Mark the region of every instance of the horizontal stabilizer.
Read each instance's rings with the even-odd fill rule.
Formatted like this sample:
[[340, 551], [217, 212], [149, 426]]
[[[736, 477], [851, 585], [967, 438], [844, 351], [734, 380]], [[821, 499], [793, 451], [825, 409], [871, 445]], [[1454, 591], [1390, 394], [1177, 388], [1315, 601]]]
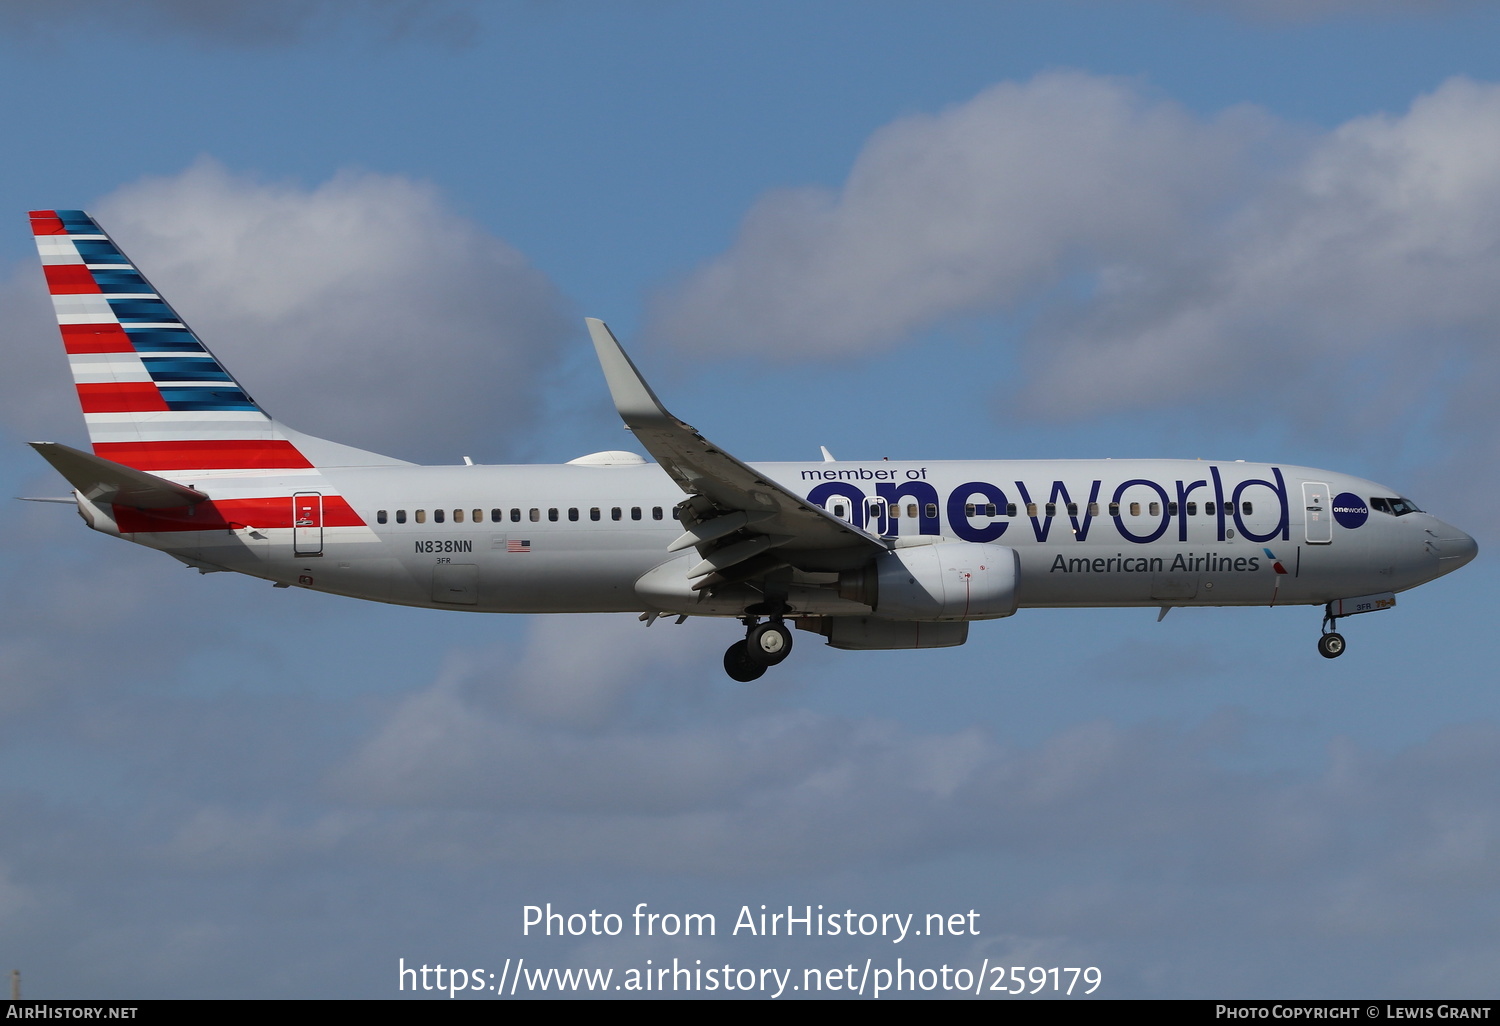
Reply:
[[200, 503], [209, 499], [206, 494], [142, 471], [58, 443], [33, 441], [32, 446], [71, 484], [86, 498], [95, 503], [107, 503], [141, 509], [157, 509], [174, 508]]

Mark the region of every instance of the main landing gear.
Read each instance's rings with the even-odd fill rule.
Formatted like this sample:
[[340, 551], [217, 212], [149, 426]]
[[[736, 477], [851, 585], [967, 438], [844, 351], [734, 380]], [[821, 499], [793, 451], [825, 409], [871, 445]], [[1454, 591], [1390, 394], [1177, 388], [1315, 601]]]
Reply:
[[1332, 629], [1337, 622], [1332, 610], [1332, 602], [1325, 607], [1325, 615], [1322, 625], [1322, 633], [1317, 644], [1319, 653], [1324, 657], [1330, 659], [1336, 658], [1343, 654], [1346, 648], [1346, 642], [1343, 636]]
[[747, 638], [730, 646], [724, 657], [724, 668], [731, 678], [740, 682], [750, 682], [762, 676], [768, 668], [783, 661], [792, 649], [792, 633], [779, 616], [761, 624], [755, 617], [745, 617], [744, 622], [747, 629]]

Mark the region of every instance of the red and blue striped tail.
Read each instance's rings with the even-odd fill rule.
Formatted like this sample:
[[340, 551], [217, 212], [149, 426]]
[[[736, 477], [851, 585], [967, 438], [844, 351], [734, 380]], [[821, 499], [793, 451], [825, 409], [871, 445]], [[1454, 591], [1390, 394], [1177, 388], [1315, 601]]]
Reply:
[[283, 429], [264, 412], [90, 216], [79, 210], [31, 211], [31, 223], [95, 455], [148, 472], [192, 473], [201, 471], [301, 469], [313, 466]]

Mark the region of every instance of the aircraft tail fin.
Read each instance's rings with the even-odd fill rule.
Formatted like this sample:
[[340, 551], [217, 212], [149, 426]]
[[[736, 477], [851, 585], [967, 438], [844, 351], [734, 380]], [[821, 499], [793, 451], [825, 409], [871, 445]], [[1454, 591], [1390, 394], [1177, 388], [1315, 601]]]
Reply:
[[270, 418], [91, 217], [79, 209], [31, 211], [31, 223], [95, 456], [136, 470], [180, 474], [220, 471], [308, 469], [317, 466], [399, 464], [404, 462], [293, 432]]

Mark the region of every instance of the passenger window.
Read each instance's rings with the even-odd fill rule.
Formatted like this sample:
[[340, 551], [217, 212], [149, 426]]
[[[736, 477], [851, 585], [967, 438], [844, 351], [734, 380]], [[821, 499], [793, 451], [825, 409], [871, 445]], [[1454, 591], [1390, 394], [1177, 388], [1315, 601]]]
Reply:
[[1130, 516], [1139, 516], [1141, 511], [1141, 507], [1139, 502], [1132, 502], [1129, 506]]
[[631, 519], [634, 521], [638, 521], [642, 519], [642, 511], [640, 507], [631, 507]]
[[591, 521], [599, 521], [601, 518], [601, 510], [597, 507], [590, 508], [590, 517]]
[[908, 518], [915, 519], [918, 517], [918, 508], [916, 503], [909, 503], [906, 508]]
[[995, 517], [997, 514], [997, 506], [993, 503], [988, 503], [985, 508], [985, 515], [989, 517]]
[[443, 523], [445, 520], [445, 511], [442, 509], [435, 509], [433, 512], [433, 518], [435, 523]]
[[1160, 515], [1160, 503], [1156, 502], [1151, 502], [1148, 507], [1150, 516], [1156, 517]]
[[1046, 516], [1051, 517], [1055, 516], [1056, 512], [1056, 504], [1048, 502], [1045, 507], [1045, 512]]
[[510, 522], [520, 522], [521, 518], [521, 512], [520, 508], [511, 508], [510, 513]]
[[899, 519], [901, 516], [901, 506], [898, 504], [892, 504], [890, 508], [889, 514], [892, 519]]
[[548, 508], [548, 520], [551, 522], [556, 522], [559, 518], [559, 513], [558, 508]]
[[1017, 514], [1017, 504], [1013, 503], [1008, 503], [1006, 509], [1006, 515], [1009, 517], [1015, 517]]
[[383, 524], [387, 522], [387, 510], [378, 510], [376, 519], [378, 523]]
[[579, 517], [579, 509], [575, 507], [573, 508], [569, 508], [568, 513], [568, 521], [578, 521]]
[[465, 511], [462, 509], [455, 509], [453, 512], [453, 523], [463, 523], [465, 519]]
[[425, 523], [426, 519], [426, 511], [422, 509], [417, 509], [414, 513], [414, 519], [417, 524]]
[[965, 504], [965, 516], [971, 518], [976, 515], [976, 506], [972, 503]]
[[1108, 507], [1109, 515], [1112, 517], [1118, 517], [1120, 514], [1120, 504], [1117, 502], [1111, 502]]
[[1215, 515], [1216, 509], [1216, 504], [1213, 502], [1206, 502], [1204, 505], [1204, 510], [1206, 515]]
[[1176, 518], [1179, 510], [1177, 502], [1173, 501], [1167, 503], [1168, 515]]
[[531, 522], [540, 522], [541, 516], [539, 508], [530, 508], [529, 513], [529, 518]]
[[846, 517], [847, 513], [845, 505], [842, 503], [836, 503], [833, 508], [833, 515], [841, 519]]
[[1188, 516], [1197, 516], [1197, 502], [1188, 502], [1186, 505], [1186, 512]]
[[1099, 513], [1099, 504], [1096, 502], [1091, 502], [1088, 506], [1088, 516], [1097, 516]]
[[1078, 512], [1078, 504], [1071, 502], [1066, 505], [1067, 512], [1069, 516], [1077, 516]]
[[1253, 511], [1252, 505], [1249, 501], [1245, 501], [1241, 505], [1243, 515], [1248, 516], [1252, 515]]
[[1028, 517], [1036, 518], [1037, 512], [1038, 508], [1036, 503], [1028, 503], [1026, 507]]
[[658, 521], [663, 520], [663, 510], [661, 506], [652, 507], [652, 519]]
[[924, 505], [926, 518], [934, 519], [938, 516], [937, 504], [929, 503]]
[[503, 521], [503, 509], [496, 508], [491, 510], [491, 522], [499, 523]]
[[611, 512], [611, 518], [615, 521], [620, 521], [622, 518], [622, 509], [619, 507], [612, 507]]
[[472, 512], [472, 521], [477, 524], [482, 522], [483, 518], [483, 511], [479, 509], [474, 509]]
[[406, 511], [402, 509], [396, 511], [396, 515], [395, 519], [397, 524], [404, 524], [407, 519]]
[[671, 518], [675, 521], [680, 520], [680, 516], [678, 508], [674, 506], [671, 511]]

